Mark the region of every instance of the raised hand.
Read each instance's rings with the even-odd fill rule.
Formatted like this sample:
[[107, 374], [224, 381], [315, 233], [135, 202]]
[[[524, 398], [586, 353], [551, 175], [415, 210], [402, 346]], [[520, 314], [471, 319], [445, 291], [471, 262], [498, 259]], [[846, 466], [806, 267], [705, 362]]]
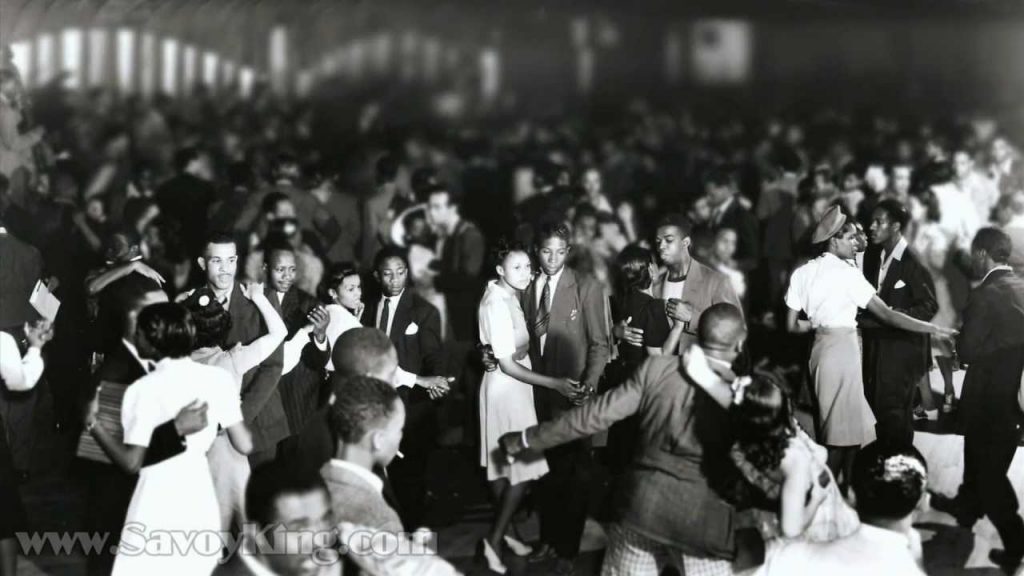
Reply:
[[259, 282], [252, 282], [241, 285], [241, 290], [244, 296], [250, 300], [254, 300], [264, 296], [264, 284]]
[[29, 342], [29, 346], [41, 349], [44, 345], [52, 339], [53, 335], [53, 326], [47, 319], [41, 319], [32, 324], [25, 324], [25, 330], [26, 338]]
[[134, 271], [144, 276], [153, 280], [162, 285], [167, 281], [162, 276], [162, 275], [140, 260], [132, 263]]
[[313, 324], [313, 333], [316, 339], [322, 341], [326, 336], [326, 330], [330, 323], [330, 316], [324, 307], [320, 306], [315, 306], [307, 315], [307, 319]]
[[686, 323], [691, 322], [693, 310], [692, 304], [676, 299], [669, 299], [666, 304], [666, 312], [669, 318], [677, 322]]
[[361, 301], [360, 301], [357, 306], [355, 310], [355, 315], [356, 319], [361, 319], [363, 313], [365, 309], [365, 304]]

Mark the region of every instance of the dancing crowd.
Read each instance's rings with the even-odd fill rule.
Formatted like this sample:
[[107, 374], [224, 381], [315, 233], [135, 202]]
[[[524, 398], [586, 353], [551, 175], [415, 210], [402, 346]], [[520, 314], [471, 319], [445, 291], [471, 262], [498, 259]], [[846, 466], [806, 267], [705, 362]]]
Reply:
[[[835, 113], [718, 120], [637, 103], [618, 110], [536, 121], [498, 114], [456, 119], [431, 117], [397, 95], [381, 103], [357, 92], [305, 101], [280, 100], [258, 85], [251, 99], [205, 93], [149, 100], [46, 86], [32, 98], [39, 127], [24, 126], [28, 104], [16, 68], [0, 67], [0, 491], [0, 575], [16, 573], [17, 533], [34, 529], [20, 494], [35, 481], [37, 430], [44, 416], [66, 454], [67, 474], [84, 487], [87, 530], [108, 534], [119, 549], [88, 556], [89, 574], [456, 574], [432, 539], [438, 446], [458, 446], [490, 489], [494, 514], [478, 555], [490, 572], [505, 573], [514, 561], [574, 574], [601, 469], [610, 485], [598, 515], [607, 536], [601, 574], [653, 575], [672, 565], [681, 574], [922, 574], [926, 563], [913, 519], [930, 504], [968, 527], [987, 515], [1003, 540], [990, 559], [1011, 574], [1024, 558], [1024, 526], [1008, 471], [1020, 439], [1024, 317], [1024, 161], [995, 120], [929, 120]], [[964, 437], [964, 479], [956, 496], [929, 493], [927, 462], [913, 444], [918, 420], [954, 426]], [[149, 546], [162, 530], [241, 535], [242, 551], [153, 553]], [[269, 534], [290, 538], [305, 530], [333, 536], [274, 554], [258, 544]], [[764, 543], [764, 557], [740, 562], [738, 531], [754, 527]], [[519, 535], [525, 512], [539, 518], [539, 540], [527, 544]], [[412, 553], [383, 553], [375, 538]], [[961, 392], [954, 376], [966, 366]]]

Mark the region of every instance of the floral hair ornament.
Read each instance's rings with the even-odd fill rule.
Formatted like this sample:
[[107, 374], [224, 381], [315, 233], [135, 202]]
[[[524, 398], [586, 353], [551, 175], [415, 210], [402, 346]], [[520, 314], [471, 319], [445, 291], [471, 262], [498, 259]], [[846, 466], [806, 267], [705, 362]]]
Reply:
[[198, 304], [203, 307], [207, 306], [210, 304], [211, 300], [209, 296], [204, 294], [204, 295], [200, 296], [198, 300]]
[[752, 382], [752, 378], [748, 376], [737, 377], [730, 386], [733, 393], [733, 403], [736, 405], [741, 405], [745, 397], [745, 390]]
[[883, 462], [883, 480], [888, 482], [897, 481], [904, 477], [911, 472], [923, 482], [927, 479], [927, 473], [923, 464], [917, 459], [907, 455], [902, 454], [898, 454], [887, 458]]

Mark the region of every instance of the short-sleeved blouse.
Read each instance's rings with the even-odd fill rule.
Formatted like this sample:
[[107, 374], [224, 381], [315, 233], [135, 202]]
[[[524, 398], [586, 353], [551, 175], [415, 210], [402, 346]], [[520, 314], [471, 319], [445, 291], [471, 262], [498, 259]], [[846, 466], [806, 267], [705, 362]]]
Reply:
[[858, 308], [866, 308], [876, 291], [857, 267], [828, 252], [810, 261], [794, 271], [785, 298], [786, 305], [791, 309], [805, 312], [814, 328], [856, 327], [856, 317]]
[[490, 345], [496, 359], [515, 357], [518, 351], [529, 344], [529, 337], [520, 304], [513, 294], [498, 284], [497, 280], [488, 284], [479, 310], [480, 342]]

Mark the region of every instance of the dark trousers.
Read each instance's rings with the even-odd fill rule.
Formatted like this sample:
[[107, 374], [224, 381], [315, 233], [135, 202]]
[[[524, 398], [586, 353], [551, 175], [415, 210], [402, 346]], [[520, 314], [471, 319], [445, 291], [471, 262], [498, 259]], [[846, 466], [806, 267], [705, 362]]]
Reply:
[[589, 441], [583, 440], [573, 442], [544, 451], [550, 471], [538, 483], [538, 501], [541, 541], [551, 546], [560, 558], [573, 559], [578, 555], [587, 514], [593, 469], [589, 449]]
[[407, 388], [402, 387], [399, 391], [406, 407], [406, 420], [400, 449], [404, 457], [396, 457], [387, 468], [387, 474], [399, 504], [402, 523], [407, 530], [412, 531], [423, 526], [426, 494], [426, 475], [429, 458], [435, 442], [436, 424], [433, 404], [425, 390], [421, 387]]
[[913, 410], [916, 386], [920, 376], [912, 377], [902, 376], [891, 378], [879, 378], [865, 384], [865, 396], [876, 418], [876, 434], [879, 441], [895, 446], [908, 446], [912, 444], [914, 432], [913, 425]]
[[88, 556], [88, 574], [92, 576], [109, 575], [112, 569], [115, 556], [110, 550], [119, 543], [126, 516], [136, 485], [138, 476], [125, 473], [114, 465], [79, 459], [76, 464], [86, 481], [87, 497], [86, 501], [88, 530], [109, 535], [108, 539], [103, 547]]
[[995, 426], [977, 425], [966, 429], [964, 440], [964, 477], [957, 499], [964, 516], [972, 519], [987, 515], [996, 528], [1006, 550], [1017, 554], [1024, 553], [1024, 522], [1018, 514], [1018, 501], [1008, 476], [1008, 470], [1015, 454], [1020, 438], [1020, 427], [1004, 424], [997, 430]]

